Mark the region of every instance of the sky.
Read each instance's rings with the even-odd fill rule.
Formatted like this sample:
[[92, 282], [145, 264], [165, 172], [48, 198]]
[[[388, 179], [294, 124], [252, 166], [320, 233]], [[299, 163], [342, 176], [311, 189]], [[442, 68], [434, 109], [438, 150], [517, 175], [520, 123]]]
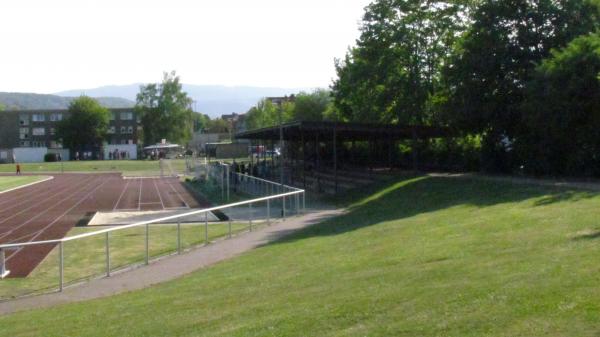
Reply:
[[159, 82], [164, 71], [175, 70], [184, 83], [210, 85], [276, 87], [328, 87], [335, 77], [334, 58], [342, 58], [359, 35], [359, 24], [365, 7], [372, 0], [98, 0], [0, 0], [2, 48], [0, 55], [0, 91], [50, 93], [72, 89], [86, 89], [107, 85]]

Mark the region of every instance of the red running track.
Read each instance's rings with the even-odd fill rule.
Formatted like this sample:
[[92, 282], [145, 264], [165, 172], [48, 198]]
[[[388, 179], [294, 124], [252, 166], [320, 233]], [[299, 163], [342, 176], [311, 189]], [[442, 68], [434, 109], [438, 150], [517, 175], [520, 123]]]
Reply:
[[[176, 178], [137, 178], [125, 179], [119, 174], [54, 174], [54, 179], [0, 195], [0, 244], [60, 239], [89, 212], [104, 211], [172, 210], [177, 209], [196, 208], [200, 206], [196, 200]], [[15, 249], [6, 251], [7, 268], [11, 271], [10, 277], [27, 277], [55, 246], [48, 244]]]

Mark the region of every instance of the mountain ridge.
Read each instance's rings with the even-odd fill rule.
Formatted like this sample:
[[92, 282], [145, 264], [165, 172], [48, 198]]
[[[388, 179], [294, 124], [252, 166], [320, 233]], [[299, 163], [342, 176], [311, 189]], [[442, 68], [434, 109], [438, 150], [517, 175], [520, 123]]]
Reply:
[[[18, 92], [0, 92], [0, 104], [2, 104], [6, 110], [25, 110], [48, 109], [67, 109], [71, 101], [79, 96], [61, 96], [49, 94], [26, 93]], [[101, 96], [103, 97], [95, 97], [103, 107], [112, 108], [125, 108], [132, 107], [136, 104], [132, 101], [119, 97]]]
[[[203, 85], [187, 84], [183, 83], [182, 88], [195, 102], [193, 107], [195, 111], [207, 114], [212, 118], [218, 117], [224, 114], [229, 114], [233, 112], [240, 113], [245, 113], [261, 99], [265, 97], [290, 95], [303, 91], [308, 92], [318, 88], [292, 88], [270, 87], [238, 86], [212, 85]], [[103, 96], [124, 98], [133, 101], [143, 83], [135, 83], [124, 85], [109, 85], [93, 88], [68, 90], [55, 93], [55, 95], [64, 96], [77, 96], [84, 94], [94, 98]]]

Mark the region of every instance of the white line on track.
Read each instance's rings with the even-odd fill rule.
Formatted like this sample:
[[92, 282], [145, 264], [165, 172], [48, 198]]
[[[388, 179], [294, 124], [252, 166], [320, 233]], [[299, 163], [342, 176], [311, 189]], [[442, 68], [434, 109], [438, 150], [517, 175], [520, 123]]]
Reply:
[[142, 188], [143, 180], [139, 179], [138, 179], [140, 182], [139, 194], [138, 201], [138, 208], [136, 209], [141, 210], [141, 204]]
[[113, 208], [113, 211], [116, 210], [119, 203], [123, 196], [127, 190], [127, 188], [129, 185], [130, 180], [128, 180], [124, 186], [124, 187], [120, 195]]
[[54, 179], [54, 178], [55, 177], [51, 176], [39, 181], [37, 181], [23, 185], [18, 186], [7, 190], [0, 191], [0, 194], [2, 194], [10, 192], [24, 188], [37, 184], [41, 183]]
[[[23, 223], [15, 227], [10, 228], [9, 230], [0, 234], [0, 238], [3, 238], [26, 225], [60, 204], [64, 201], [69, 199], [73, 197], [77, 193], [82, 189], [78, 188], [66, 197], [55, 203], [51, 207], [47, 207], [42, 211], [38, 213], [33, 217], [30, 218]], [[97, 178], [91, 180], [86, 184], [85, 188], [93, 182], [97, 181]], [[10, 218], [14, 217], [14, 216], [7, 218], [2, 222], [4, 222]]]
[[167, 183], [170, 187], [177, 195], [179, 198], [184, 204], [188, 209], [189, 207], [189, 206], [185, 201], [180, 194], [172, 185], [172, 184], [167, 182]]
[[[0, 205], [9, 202], [13, 201], [18, 201], [16, 204], [10, 205], [8, 207], [1, 210], [0, 213], [5, 212], [8, 210], [15, 208], [21, 205], [30, 203], [31, 194], [25, 193], [22, 197], [20, 197], [13, 199], [9, 199], [3, 202], [0, 202]], [[55, 195], [71, 188], [70, 184], [64, 184], [66, 185], [58, 190], [58, 191], [47, 188], [46, 191], [35, 195], [37, 197], [45, 196], [50, 194]], [[36, 189], [37, 192], [37, 186]]]
[[[32, 205], [12, 215], [7, 217], [0, 221], [0, 224], [4, 223], [10, 219], [11, 219], [37, 206], [39, 206], [40, 202], [36, 204]], [[70, 186], [63, 189], [60, 192], [56, 193], [55, 191], [54, 195], [57, 195], [67, 190], [74, 190], [74, 192], [70, 195], [72, 195], [78, 192], [82, 188], [79, 186]], [[46, 212], [49, 208], [45, 208], [47, 209], [41, 213], [38, 213], [37, 217], [38, 216]], [[52, 208], [58, 204], [63, 201], [62, 200], [57, 203], [53, 204]], [[86, 184], [85, 183], [86, 188], [88, 184], [95, 180], [92, 180]], [[21, 202], [19, 205], [22, 204]], [[15, 207], [10, 207], [13, 208]]]
[[[39, 233], [34, 236], [29, 242], [31, 242], [38, 238], [45, 230], [49, 228], [71, 211], [76, 207], [78, 206], [87, 199], [90, 195], [96, 191], [105, 184], [110, 179], [105, 179], [103, 182], [87, 193], [84, 197], [79, 199], [79, 201], [70, 208], [64, 212], [58, 217], [53, 221], [39, 231]], [[21, 247], [15, 251], [10, 257], [6, 258], [6, 262], [7, 261], [20, 251], [24, 247]]]
[[153, 180], [153, 183], [156, 191], [159, 197], [159, 199], [163, 209], [165, 209], [165, 206], [161, 195], [156, 183], [156, 180]]

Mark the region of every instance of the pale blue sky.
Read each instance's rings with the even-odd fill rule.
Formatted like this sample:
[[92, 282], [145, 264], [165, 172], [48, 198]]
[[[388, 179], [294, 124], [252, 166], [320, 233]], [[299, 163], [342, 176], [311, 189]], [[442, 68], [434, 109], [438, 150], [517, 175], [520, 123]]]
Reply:
[[219, 1], [151, 0], [136, 1], [132, 0], [2, 0], [0, 4], [2, 47], [0, 55], [0, 91], [51, 93], [63, 90], [91, 88], [103, 85], [159, 81], [163, 71], [176, 70], [185, 83], [290, 87], [327, 87], [335, 76], [334, 57], [343, 57], [349, 45], [353, 45], [359, 34], [358, 27], [364, 8], [371, 0], [223, 0]]

